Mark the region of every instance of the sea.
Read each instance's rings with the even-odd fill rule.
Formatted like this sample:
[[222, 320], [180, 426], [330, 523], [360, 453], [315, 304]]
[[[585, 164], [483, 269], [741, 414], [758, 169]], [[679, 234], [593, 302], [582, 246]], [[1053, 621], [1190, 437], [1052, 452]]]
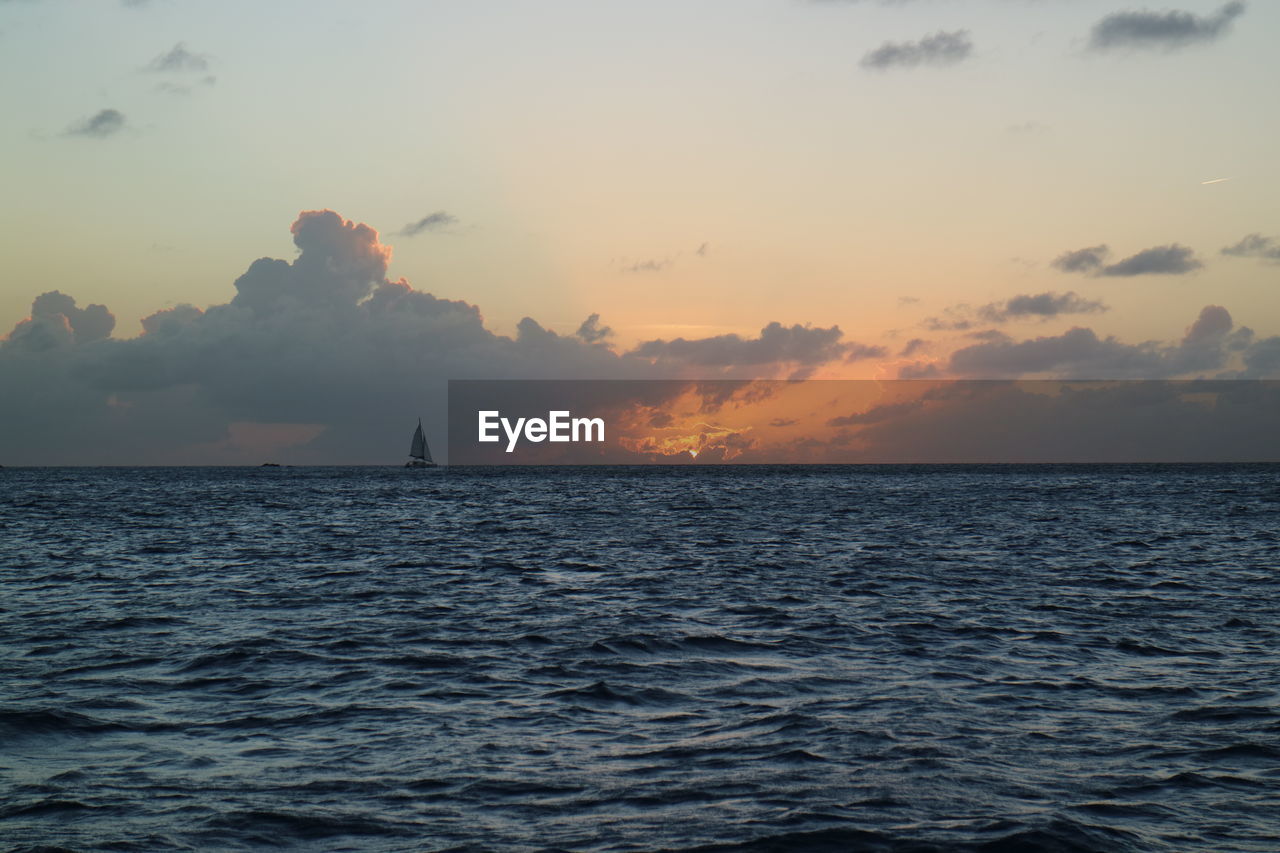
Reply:
[[1280, 465], [1007, 466], [445, 468], [57, 468], [0, 470], [0, 849], [15, 851], [873, 851], [881, 853], [960, 851], [1280, 851]]

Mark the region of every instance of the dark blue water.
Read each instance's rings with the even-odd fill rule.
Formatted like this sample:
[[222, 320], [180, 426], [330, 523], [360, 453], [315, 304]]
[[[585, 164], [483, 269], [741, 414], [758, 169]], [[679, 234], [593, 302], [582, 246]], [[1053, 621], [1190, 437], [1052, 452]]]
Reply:
[[404, 471], [400, 469], [60, 469], [0, 471], [0, 838], [7, 850], [51, 845], [76, 850], [465, 850], [1280, 851], [1280, 466], [1144, 467], [721, 468]]

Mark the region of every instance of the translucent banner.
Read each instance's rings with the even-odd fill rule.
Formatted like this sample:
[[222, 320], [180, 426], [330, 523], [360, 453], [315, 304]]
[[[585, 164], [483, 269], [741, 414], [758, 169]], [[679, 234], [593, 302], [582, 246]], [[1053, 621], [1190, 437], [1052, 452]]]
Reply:
[[977, 463], [1097, 462], [1280, 462], [1280, 383], [1269, 381], [1093, 381], [777, 380], [647, 381], [498, 380], [449, 382], [449, 465]]

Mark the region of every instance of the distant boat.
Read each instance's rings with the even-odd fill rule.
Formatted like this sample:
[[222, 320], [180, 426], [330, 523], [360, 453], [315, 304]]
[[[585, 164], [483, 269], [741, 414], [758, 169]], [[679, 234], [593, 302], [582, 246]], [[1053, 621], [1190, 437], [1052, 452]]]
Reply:
[[417, 427], [413, 435], [409, 452], [410, 460], [404, 464], [406, 468], [425, 468], [438, 467], [432, 459], [419, 418]]

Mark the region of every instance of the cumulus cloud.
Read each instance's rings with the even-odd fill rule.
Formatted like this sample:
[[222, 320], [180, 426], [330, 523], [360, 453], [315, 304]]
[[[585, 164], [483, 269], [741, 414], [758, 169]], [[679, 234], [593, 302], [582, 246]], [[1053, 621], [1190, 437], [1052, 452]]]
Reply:
[[39, 351], [102, 340], [109, 337], [115, 325], [115, 317], [101, 304], [92, 304], [82, 309], [77, 307], [75, 299], [58, 291], [51, 291], [38, 296], [33, 302], [29, 318], [18, 323], [9, 336], [8, 344], [29, 351]]
[[[391, 251], [372, 228], [325, 210], [302, 212], [290, 229], [298, 254], [292, 261], [259, 258], [236, 280], [230, 301], [204, 308], [181, 304], [144, 317], [142, 336], [123, 340], [112, 337], [115, 319], [104, 305], [81, 306], [63, 291], [52, 290], [35, 298], [30, 315], [0, 341], [0, 400], [6, 401], [0, 436], [6, 464], [65, 464], [224, 462], [387, 462], [402, 453], [406, 433], [420, 414], [434, 442], [443, 434], [445, 385], [448, 379], [561, 379], [697, 380], [730, 377], [797, 376], [826, 364], [887, 355], [883, 349], [845, 340], [840, 328], [769, 323], [756, 336], [720, 335], [698, 339], [650, 340], [625, 353], [607, 345], [608, 328], [593, 314], [573, 334], [561, 335], [525, 317], [512, 337], [491, 331], [476, 306], [432, 295], [386, 277]], [[1177, 344], [1128, 344], [1078, 328], [1056, 337], [1017, 342], [1003, 334], [959, 350], [949, 360], [903, 367], [904, 376], [1023, 376], [1179, 376], [1216, 371], [1236, 363], [1239, 376], [1264, 377], [1280, 371], [1280, 339], [1256, 341], [1219, 306], [1207, 306]], [[654, 407], [679, 383], [651, 382]], [[635, 390], [616, 391], [631, 401]]]
[[398, 232], [400, 236], [411, 237], [425, 233], [442, 231], [458, 223], [458, 219], [445, 211], [441, 210], [432, 213], [412, 223], [406, 225]]
[[972, 54], [973, 46], [967, 30], [957, 30], [952, 32], [940, 31], [914, 42], [887, 42], [864, 56], [860, 64], [865, 68], [876, 70], [923, 66], [947, 66], [954, 65], [968, 58]]
[[1146, 249], [1113, 264], [1105, 264], [1110, 253], [1107, 246], [1103, 245], [1066, 252], [1050, 264], [1061, 271], [1105, 277], [1129, 277], [1152, 274], [1167, 275], [1181, 275], [1193, 272], [1203, 267], [1203, 263], [1196, 258], [1193, 249], [1175, 243]]
[[1106, 51], [1120, 49], [1143, 49], [1172, 50], [1217, 39], [1226, 33], [1231, 22], [1245, 12], [1245, 2], [1229, 2], [1210, 15], [1200, 16], [1184, 11], [1126, 11], [1114, 13], [1103, 18], [1092, 29], [1089, 45], [1094, 51]]
[[156, 73], [199, 73], [206, 72], [209, 68], [209, 59], [207, 55], [193, 53], [186, 48], [184, 43], [179, 42], [169, 51], [156, 57], [145, 69], [151, 72]]
[[1245, 351], [1243, 360], [1245, 368], [1235, 377], [1241, 379], [1274, 379], [1280, 377], [1280, 336], [1273, 336], [1256, 342]]
[[100, 111], [71, 125], [66, 131], [67, 135], [94, 138], [107, 138], [122, 130], [127, 123], [124, 114], [114, 108], [108, 108]]
[[58, 292], [37, 298], [31, 316], [0, 343], [0, 395], [14, 415], [0, 420], [0, 445], [10, 459], [39, 463], [250, 461], [227, 444], [233, 425], [291, 425], [308, 438], [287, 461], [344, 462], [378, 461], [397, 456], [406, 426], [420, 414], [436, 435], [442, 434], [444, 386], [448, 378], [646, 378], [663, 374], [649, 362], [573, 336], [559, 336], [526, 317], [514, 339], [488, 330], [476, 306], [436, 297], [385, 277], [391, 251], [369, 226], [347, 221], [331, 210], [302, 213], [290, 230], [300, 254], [292, 262], [262, 257], [236, 280], [234, 298], [205, 310], [183, 305], [145, 317], [141, 337], [123, 340], [108, 337], [113, 320], [101, 305], [78, 309], [70, 298]]
[[1259, 258], [1270, 261], [1280, 261], [1280, 243], [1274, 239], [1255, 233], [1246, 236], [1237, 244], [1221, 249], [1221, 254], [1226, 256]]

